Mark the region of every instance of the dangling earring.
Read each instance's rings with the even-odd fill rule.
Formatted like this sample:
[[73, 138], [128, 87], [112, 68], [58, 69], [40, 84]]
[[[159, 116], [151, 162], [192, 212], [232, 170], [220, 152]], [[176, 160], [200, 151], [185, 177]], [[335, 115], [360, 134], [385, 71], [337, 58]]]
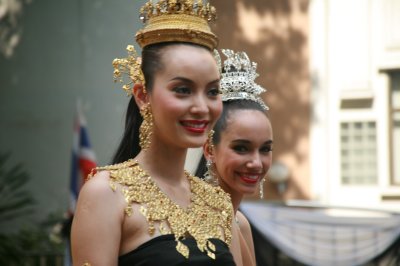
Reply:
[[139, 132], [139, 137], [140, 141], [139, 144], [142, 150], [146, 150], [149, 146], [151, 142], [150, 138], [152, 134], [153, 122], [153, 117], [151, 112], [151, 108], [150, 104], [146, 104], [143, 108], [141, 108], [140, 112], [143, 119]]
[[[208, 159], [206, 163], [206, 166], [207, 170], [204, 176], [205, 181], [213, 185], [218, 186], [219, 184], [218, 179], [213, 169], [213, 164], [212, 160]], [[207, 140], [208, 146], [208, 152], [211, 154], [213, 154], [214, 147], [213, 142], [214, 129], [209, 131]]]
[[204, 180], [208, 183], [212, 185], [217, 186], [219, 185], [218, 178], [217, 178], [215, 173], [213, 169], [213, 162], [211, 160], [207, 160], [206, 165], [207, 170], [205, 174], [204, 175]]
[[259, 187], [259, 195], [260, 199], [263, 199], [264, 197], [264, 187], [265, 177], [264, 177], [260, 180]]

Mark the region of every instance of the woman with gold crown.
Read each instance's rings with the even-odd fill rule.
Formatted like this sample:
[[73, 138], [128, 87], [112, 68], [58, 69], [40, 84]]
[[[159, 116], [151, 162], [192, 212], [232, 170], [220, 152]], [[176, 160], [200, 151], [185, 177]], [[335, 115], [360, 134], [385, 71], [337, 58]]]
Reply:
[[225, 191], [230, 194], [235, 214], [235, 222], [232, 232], [239, 231], [239, 236], [243, 265], [250, 266], [256, 264], [253, 240], [249, 223], [245, 217], [238, 209], [243, 196], [254, 194], [259, 187], [260, 198], [263, 198], [263, 183], [272, 161], [272, 150], [273, 138], [271, 124], [266, 114], [268, 108], [259, 95], [266, 90], [254, 82], [257, 76], [256, 69], [256, 63], [252, 63], [245, 52], [235, 52], [231, 50], [221, 50], [226, 57], [221, 80], [221, 86], [223, 106], [223, 111], [207, 141], [203, 148], [204, 156], [200, 162], [196, 173], [199, 177], [204, 175], [206, 180], [214, 185], [218, 184]]
[[128, 82], [122, 87], [131, 97], [127, 112], [125, 133], [113, 160], [113, 165], [96, 168], [97, 173], [90, 177], [81, 190], [71, 232], [73, 264], [78, 265], [107, 266], [122, 265], [242, 265], [238, 235], [232, 234], [233, 210], [229, 195], [219, 188], [214, 187], [184, 171], [184, 163], [188, 148], [202, 146], [220, 114], [222, 107], [219, 85], [220, 75], [216, 61], [211, 51], [217, 46], [217, 38], [210, 30], [208, 21], [215, 19], [215, 10], [201, 1], [160, 0], [155, 5], [151, 1], [141, 8], [141, 17], [146, 24], [135, 36], [142, 49], [142, 59], [138, 58], [132, 46], [128, 46], [128, 57], [114, 60], [114, 78], [124, 83], [123, 75], [128, 74]]

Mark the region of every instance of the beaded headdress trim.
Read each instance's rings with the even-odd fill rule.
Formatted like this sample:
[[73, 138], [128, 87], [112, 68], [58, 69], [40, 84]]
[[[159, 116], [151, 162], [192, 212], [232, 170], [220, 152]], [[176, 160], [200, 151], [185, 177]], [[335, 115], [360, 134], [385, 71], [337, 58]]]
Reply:
[[223, 63], [223, 67], [224, 71], [221, 75], [222, 77], [220, 82], [222, 95], [222, 101], [239, 100], [247, 99], [256, 102], [265, 110], [269, 109], [259, 95], [267, 90], [255, 83], [255, 79], [259, 76], [256, 72], [257, 63], [251, 61], [245, 52], [237, 52], [227, 49], [222, 49], [222, 53], [227, 57]]

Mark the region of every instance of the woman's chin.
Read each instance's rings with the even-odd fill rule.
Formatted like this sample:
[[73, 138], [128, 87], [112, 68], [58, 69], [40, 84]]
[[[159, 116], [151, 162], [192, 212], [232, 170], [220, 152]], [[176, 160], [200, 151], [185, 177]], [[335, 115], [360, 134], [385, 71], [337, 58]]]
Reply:
[[202, 138], [204, 137], [199, 137], [195, 138], [191, 138], [187, 140], [187, 147], [190, 148], [199, 148], [203, 146], [207, 139], [205, 138], [207, 137]]

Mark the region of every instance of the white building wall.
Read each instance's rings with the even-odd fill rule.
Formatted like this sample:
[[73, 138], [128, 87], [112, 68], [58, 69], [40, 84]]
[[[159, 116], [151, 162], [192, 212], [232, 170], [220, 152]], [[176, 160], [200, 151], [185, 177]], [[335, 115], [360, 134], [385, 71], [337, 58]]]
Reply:
[[[390, 176], [389, 165], [389, 131], [388, 110], [389, 80], [385, 70], [390, 69], [400, 69], [400, 19], [400, 1], [394, 0], [350, 0], [346, 1], [328, 0], [312, 0], [310, 4], [310, 65], [312, 76], [312, 100], [313, 117], [311, 124], [311, 174], [313, 198], [325, 204], [366, 207], [371, 208], [385, 208], [400, 210], [400, 201], [383, 202], [381, 198], [385, 195], [400, 195], [400, 187], [392, 186], [389, 181]], [[341, 181], [340, 134], [340, 122], [375, 121], [377, 138], [377, 162], [378, 180], [376, 185], [343, 185]], [[371, 100], [372, 104], [369, 108], [353, 109], [341, 109], [341, 101], [350, 99]]]

